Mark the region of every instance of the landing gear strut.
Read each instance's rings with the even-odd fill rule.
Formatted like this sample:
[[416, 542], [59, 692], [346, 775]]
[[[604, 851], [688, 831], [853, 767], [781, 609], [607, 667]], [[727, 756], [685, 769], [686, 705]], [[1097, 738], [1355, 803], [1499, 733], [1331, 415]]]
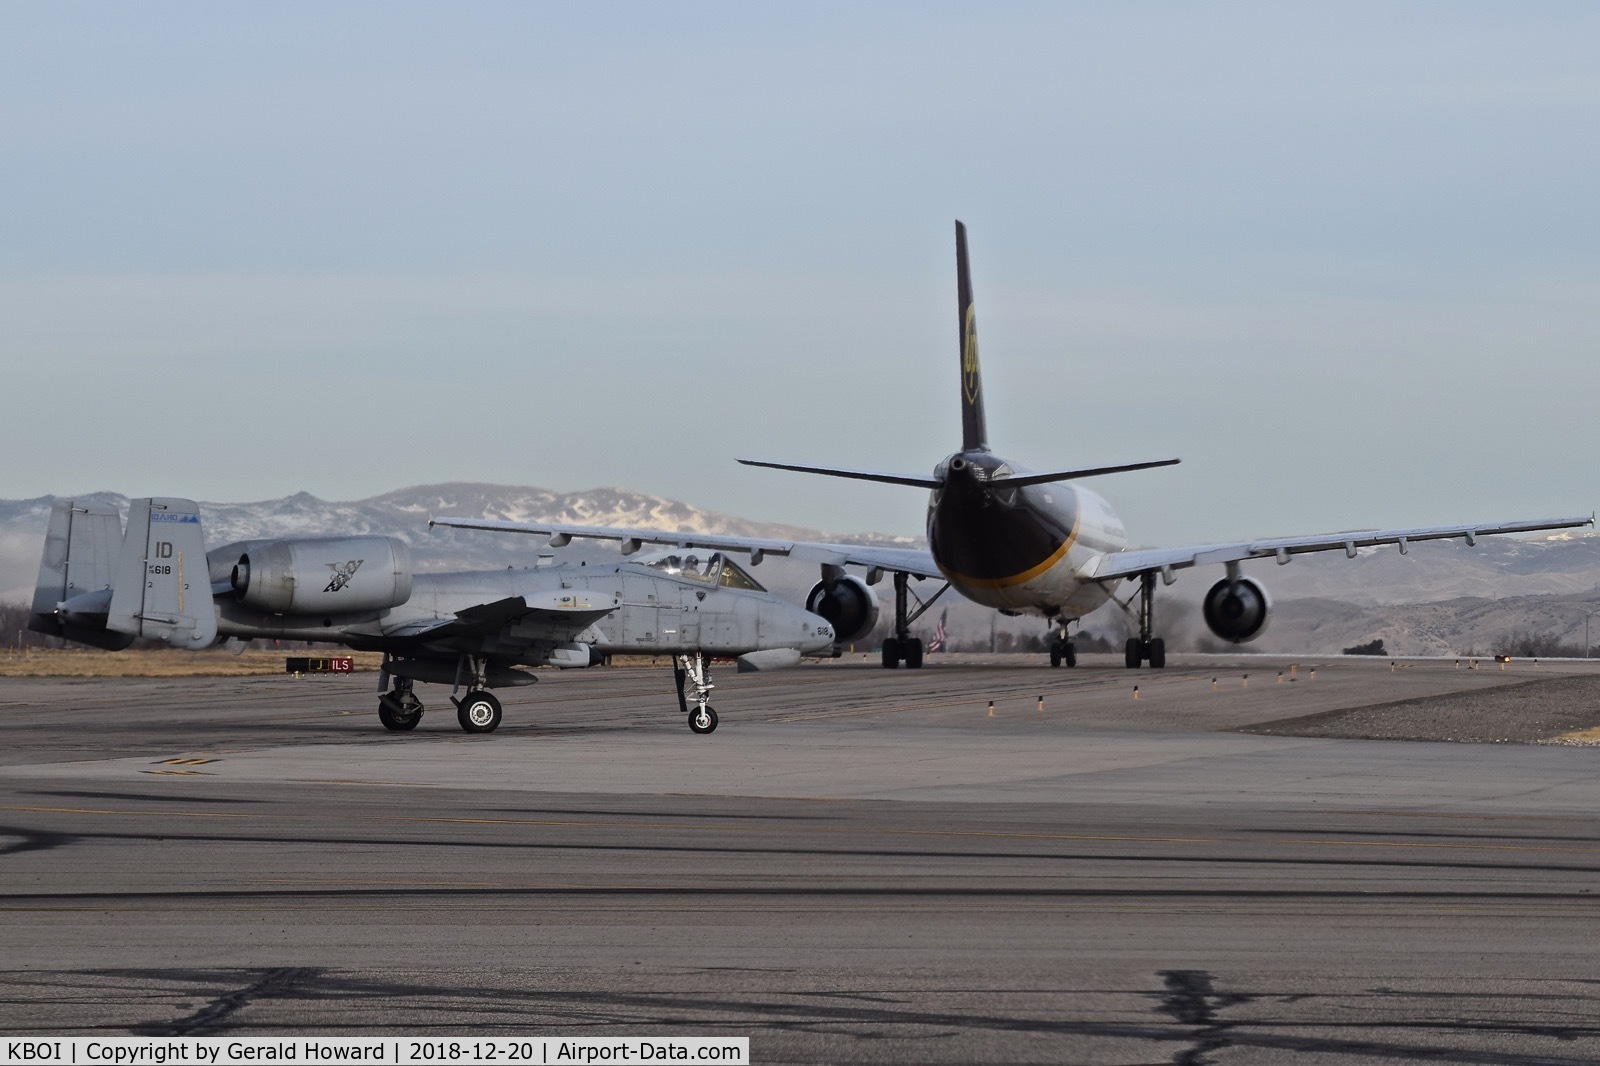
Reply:
[[1055, 668], [1064, 664], [1071, 669], [1077, 665], [1077, 657], [1075, 645], [1069, 637], [1068, 629], [1069, 621], [1059, 618], [1049, 646], [1051, 668]]
[[[697, 734], [709, 734], [717, 728], [718, 716], [708, 702], [710, 693], [714, 688], [711, 673], [710, 663], [700, 651], [691, 656], [687, 655], [674, 656], [674, 674], [680, 708], [686, 715], [690, 729]], [[693, 688], [692, 695], [685, 692], [687, 688]]]
[[1156, 575], [1153, 571], [1140, 574], [1139, 637], [1129, 638], [1125, 645], [1125, 666], [1130, 669], [1137, 669], [1144, 660], [1153, 668], [1160, 669], [1165, 667], [1165, 649], [1163, 639], [1152, 636], [1153, 622], [1153, 605]]
[[414, 683], [411, 679], [396, 676], [393, 681], [393, 688], [379, 696], [379, 718], [383, 726], [390, 731], [411, 731], [419, 723], [424, 711], [424, 704], [413, 692]]
[[908, 589], [909, 574], [902, 572], [894, 572], [895, 600], [894, 634], [882, 642], [882, 666], [891, 670], [903, 662], [907, 669], [919, 669], [923, 664], [923, 645], [921, 640], [910, 635], [909, 626], [927, 610], [949, 587], [948, 582], [926, 602], [919, 599], [915, 612], [909, 610], [909, 599], [915, 596]]

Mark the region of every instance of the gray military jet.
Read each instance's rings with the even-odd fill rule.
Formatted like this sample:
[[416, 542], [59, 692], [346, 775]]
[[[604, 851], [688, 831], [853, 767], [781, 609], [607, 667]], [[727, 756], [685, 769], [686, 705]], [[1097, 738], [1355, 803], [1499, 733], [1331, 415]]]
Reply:
[[425, 710], [414, 683], [450, 684], [461, 729], [473, 733], [491, 732], [502, 722], [502, 706], [490, 689], [536, 683], [527, 666], [588, 667], [612, 653], [673, 655], [679, 705], [694, 733], [711, 733], [719, 720], [710, 703], [712, 658], [782, 650], [794, 655], [829, 652], [836, 637], [827, 620], [776, 598], [722, 553], [663, 552], [656, 558], [611, 565], [571, 565], [475, 572], [414, 573], [405, 541], [383, 536], [293, 538], [246, 541], [206, 551], [197, 504], [180, 498], [150, 498], [131, 501], [126, 534], [115, 508], [60, 500], [52, 511], [30, 618], [30, 629], [90, 645], [118, 650], [141, 636], [192, 650], [259, 637], [328, 642], [384, 653], [378, 712], [385, 729], [414, 730]]

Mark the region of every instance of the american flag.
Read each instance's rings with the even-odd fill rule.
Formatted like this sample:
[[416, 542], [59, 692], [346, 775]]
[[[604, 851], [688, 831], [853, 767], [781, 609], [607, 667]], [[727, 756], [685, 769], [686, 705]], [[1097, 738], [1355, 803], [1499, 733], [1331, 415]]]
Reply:
[[948, 607], [942, 613], [936, 627], [935, 634], [927, 646], [927, 651], [932, 652], [942, 651], [946, 636], [946, 620], [948, 612]]

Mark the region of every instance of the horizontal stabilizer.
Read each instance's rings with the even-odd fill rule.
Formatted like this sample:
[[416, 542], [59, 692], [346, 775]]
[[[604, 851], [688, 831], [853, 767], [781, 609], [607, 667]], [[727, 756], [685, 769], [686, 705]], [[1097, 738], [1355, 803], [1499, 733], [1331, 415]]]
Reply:
[[1011, 486], [1024, 486], [1074, 480], [1102, 475], [1170, 466], [1180, 463], [1181, 459], [1172, 459], [1101, 467], [1049, 472], [1029, 472], [995, 479], [996, 483], [1002, 482]]
[[[741, 464], [751, 466], [818, 474], [836, 477], [933, 489], [940, 487], [940, 480], [930, 476], [907, 475], [826, 467], [821, 467], [740, 459]], [[1016, 474], [995, 480], [1004, 480], [1009, 486], [1024, 486], [1072, 480], [1123, 472], [1177, 465], [1182, 460], [1174, 458], [1165, 460], [1047, 472], [1029, 472]]]
[[836, 468], [786, 464], [744, 459], [738, 459], [741, 464], [751, 466], [817, 474], [852, 479], [933, 489], [939, 487], [940, 482], [931, 476], [907, 475]]

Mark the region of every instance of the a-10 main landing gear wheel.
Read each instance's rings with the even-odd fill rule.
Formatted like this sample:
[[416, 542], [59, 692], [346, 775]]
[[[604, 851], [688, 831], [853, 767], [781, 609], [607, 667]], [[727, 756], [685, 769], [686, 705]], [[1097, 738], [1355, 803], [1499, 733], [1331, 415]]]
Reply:
[[714, 709], [707, 705], [691, 711], [688, 716], [689, 727], [696, 734], [709, 734], [716, 729], [718, 722], [718, 717]]
[[379, 699], [379, 716], [381, 724], [389, 731], [410, 731], [417, 726], [424, 712], [424, 704], [414, 693], [410, 679], [396, 678], [394, 688], [389, 692], [382, 694]]
[[503, 716], [502, 707], [499, 700], [488, 691], [469, 691], [458, 703], [458, 720], [462, 729], [469, 733], [486, 733], [494, 731], [501, 723]]
[[409, 715], [400, 714], [391, 708], [389, 701], [385, 697], [380, 697], [378, 714], [382, 725], [388, 730], [397, 732], [413, 730], [419, 723], [422, 716], [420, 709], [417, 713]]

